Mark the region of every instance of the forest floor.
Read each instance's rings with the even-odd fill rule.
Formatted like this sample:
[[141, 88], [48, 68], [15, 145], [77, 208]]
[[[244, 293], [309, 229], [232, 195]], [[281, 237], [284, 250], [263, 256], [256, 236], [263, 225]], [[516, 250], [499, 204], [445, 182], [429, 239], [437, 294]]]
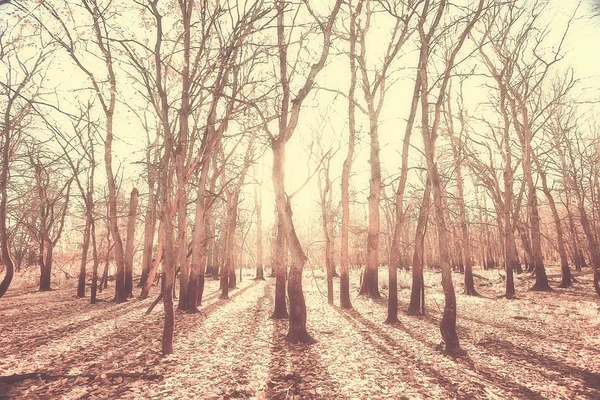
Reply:
[[[590, 275], [581, 276], [572, 289], [558, 289], [558, 278], [552, 279], [553, 293], [528, 292], [533, 281], [522, 276], [516, 280], [518, 299], [510, 301], [497, 297], [503, 293], [503, 284], [496, 271], [475, 271], [488, 279], [476, 278], [477, 290], [484, 296], [475, 298], [462, 295], [461, 275], [454, 275], [458, 304], [458, 332], [467, 356], [454, 359], [443, 354], [438, 326], [443, 306], [439, 273], [425, 272], [427, 317], [410, 317], [400, 312], [401, 325], [386, 325], [386, 269], [379, 270], [383, 297], [378, 302], [357, 296], [358, 274], [351, 275], [353, 311], [327, 305], [323, 272], [305, 270], [304, 285], [308, 311], [308, 329], [317, 341], [314, 345], [291, 345], [283, 341], [288, 322], [269, 319], [273, 309], [274, 279], [255, 281], [245, 277], [227, 300], [218, 300], [218, 282], [208, 279], [200, 314], [176, 313], [175, 355], [162, 358], [160, 352], [163, 312], [161, 303], [148, 316], [144, 313], [153, 300], [134, 299], [119, 305], [110, 302], [114, 288], [110, 288], [99, 297], [105, 300], [95, 305], [74, 297], [76, 282], [68, 281], [52, 292], [37, 293], [32, 283], [12, 287], [0, 303], [0, 398], [39, 399], [147, 398], [162, 399], [226, 399], [245, 398], [268, 399], [546, 399], [600, 399], [600, 303], [594, 293]], [[406, 310], [409, 297], [410, 272], [399, 271], [400, 311]], [[335, 281], [337, 305], [339, 284]]]

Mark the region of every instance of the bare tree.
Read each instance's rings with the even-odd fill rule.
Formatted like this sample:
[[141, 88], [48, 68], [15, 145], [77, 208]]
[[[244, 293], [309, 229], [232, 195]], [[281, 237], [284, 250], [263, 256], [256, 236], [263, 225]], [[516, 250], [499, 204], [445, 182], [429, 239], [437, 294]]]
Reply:
[[[434, 35], [447, 6], [446, 0], [441, 0], [434, 10], [435, 14], [426, 31], [425, 26], [425, 19], [430, 10], [428, 1], [425, 2], [418, 28], [420, 41], [420, 51], [425, 53], [423, 64], [427, 67], [420, 70], [421, 80], [421, 113], [422, 131], [427, 169], [432, 188], [434, 212], [437, 230], [439, 254], [442, 270], [442, 283], [445, 299], [444, 312], [440, 325], [440, 329], [445, 345], [446, 352], [450, 354], [457, 354], [462, 352], [456, 331], [456, 297], [452, 281], [448, 250], [448, 240], [444, 215], [442, 184], [436, 160], [436, 143], [441, 117], [441, 113], [450, 77], [455, 65], [456, 58], [471, 30], [483, 12], [484, 1], [480, 0], [474, 10], [468, 10], [463, 20], [464, 28], [455, 28], [459, 33], [457, 38], [453, 38], [453, 45], [445, 51], [443, 62], [444, 68], [436, 83], [438, 87], [430, 86], [429, 76], [430, 56], [435, 47], [432, 42]], [[430, 110], [430, 104], [434, 105], [433, 111]], [[434, 96], [434, 88], [437, 89]], [[446, 27], [442, 30], [447, 32]]]
[[[0, 152], [1, 156], [0, 171], [0, 242], [1, 258], [6, 270], [5, 275], [0, 285], [0, 298], [5, 294], [12, 280], [14, 273], [14, 264], [10, 249], [10, 243], [7, 224], [7, 206], [9, 198], [9, 193], [8, 189], [10, 176], [9, 171], [28, 120], [33, 112], [33, 102], [40, 91], [34, 87], [39, 88], [33, 80], [45, 69], [45, 63], [49, 55], [49, 51], [42, 51], [34, 58], [24, 61], [16, 48], [10, 47], [4, 41], [0, 41], [0, 61], [6, 69], [6, 75], [0, 79], [0, 95], [2, 95], [3, 109], [2, 118], [0, 122]], [[6, 32], [0, 32], [1, 38]], [[18, 46], [18, 40], [12, 44]]]
[[316, 63], [311, 66], [305, 79], [294, 97], [290, 87], [290, 74], [288, 67], [291, 61], [288, 55], [288, 41], [286, 37], [285, 10], [287, 2], [283, 0], [277, 0], [275, 4], [277, 12], [277, 32], [279, 67], [279, 81], [282, 91], [281, 95], [280, 112], [278, 116], [278, 136], [273, 135], [265, 122], [263, 127], [271, 137], [271, 148], [273, 152], [273, 168], [272, 173], [278, 217], [292, 254], [292, 265], [289, 272], [288, 287], [288, 294], [290, 303], [289, 328], [286, 340], [293, 343], [302, 342], [312, 342], [313, 338], [308, 333], [306, 327], [306, 308], [302, 286], [302, 271], [307, 258], [295, 230], [292, 215], [291, 204], [286, 198], [284, 166], [285, 160], [285, 146], [294, 133], [298, 124], [302, 104], [311, 90], [319, 73], [324, 67], [329, 54], [333, 25], [342, 4], [341, 0], [336, 1], [326, 21], [317, 15], [306, 0], [304, 4], [306, 9], [316, 22], [323, 37], [323, 44]]

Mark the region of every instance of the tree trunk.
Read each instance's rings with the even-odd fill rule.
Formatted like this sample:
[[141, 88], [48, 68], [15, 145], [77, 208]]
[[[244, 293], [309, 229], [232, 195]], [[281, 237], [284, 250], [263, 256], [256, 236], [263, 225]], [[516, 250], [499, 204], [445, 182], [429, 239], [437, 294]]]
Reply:
[[[458, 217], [460, 235], [460, 247], [462, 251], [462, 263], [464, 270], [464, 294], [472, 296], [479, 296], [474, 286], [472, 267], [471, 244], [466, 219], [465, 200], [463, 184], [461, 155], [458, 150], [462, 150], [462, 146], [461, 137], [456, 138], [454, 130], [453, 117], [451, 104], [450, 89], [447, 97], [448, 125], [448, 131], [450, 138], [454, 164], [455, 178], [457, 189]], [[462, 110], [460, 110], [461, 124], [464, 130], [464, 124]], [[463, 134], [461, 130], [459, 135]]]
[[288, 295], [290, 304], [289, 319], [289, 328], [285, 339], [289, 342], [294, 343], [302, 342], [307, 344], [315, 340], [307, 333], [306, 322], [307, 315], [302, 286], [302, 272], [306, 259], [305, 255], [295, 231], [292, 219], [292, 215], [291, 204], [286, 200], [284, 178], [285, 148], [285, 142], [278, 140], [272, 140], [273, 160], [273, 182], [276, 198], [276, 204], [277, 210], [281, 218], [281, 224], [287, 242], [292, 254], [292, 264], [289, 271], [288, 278]]
[[206, 215], [207, 211], [206, 202], [206, 185], [210, 163], [205, 162], [201, 168], [199, 183], [197, 193], [194, 228], [192, 240], [192, 255], [187, 297], [185, 301], [185, 310], [189, 312], [197, 312], [202, 298], [204, 286], [204, 278], [207, 255], [207, 243], [208, 239], [206, 236]]
[[7, 206], [8, 198], [7, 189], [9, 165], [10, 147], [11, 147], [10, 132], [8, 126], [4, 126], [4, 130], [2, 152], [2, 161], [0, 171], [0, 242], [1, 258], [6, 270], [5, 275], [0, 285], [0, 298], [5, 294], [9, 287], [14, 275], [14, 264], [10, 252], [6, 222], [7, 222]]
[[79, 275], [78, 280], [77, 297], [81, 298], [85, 297], [86, 273], [86, 269], [87, 259], [90, 241], [91, 221], [92, 216], [87, 213], [83, 239], [82, 252]]
[[53, 247], [51, 241], [47, 239], [42, 239], [42, 243], [40, 251], [40, 278], [39, 291], [51, 291], [51, 274], [53, 259]]
[[286, 301], [286, 267], [284, 263], [285, 239], [285, 235], [283, 225], [283, 218], [278, 212], [277, 221], [277, 227], [275, 252], [275, 271], [276, 275], [274, 312], [271, 318], [278, 319], [285, 319], [289, 317]]
[[379, 157], [379, 144], [377, 122], [373, 117], [370, 117], [370, 156], [369, 160], [370, 168], [370, 190], [368, 198], [368, 208], [369, 212], [368, 217], [367, 250], [367, 261], [359, 294], [364, 294], [373, 299], [379, 299], [380, 295], [378, 285], [378, 276], [379, 262], [378, 258], [379, 250], [380, 212], [379, 208], [381, 191], [381, 167]]
[[535, 186], [534, 188], [532, 178], [531, 176], [528, 180], [529, 189], [529, 200], [532, 248], [532, 252], [536, 281], [531, 290], [538, 291], [550, 291], [551, 289], [549, 285], [544, 265], [542, 252], [540, 227], [538, 205]]
[[412, 282], [410, 302], [407, 312], [410, 315], [425, 315], [425, 309], [423, 270], [424, 261], [423, 257], [424, 243], [424, 239], [427, 228], [427, 223], [429, 216], [429, 212], [431, 192], [431, 184], [428, 178], [427, 178], [417, 224], [415, 235], [415, 246], [412, 263]]
[[128, 217], [128, 221], [125, 254], [125, 287], [128, 297], [133, 297], [133, 266], [134, 248], [135, 232], [137, 215], [138, 197], [139, 193], [136, 187], [131, 191], [130, 201], [130, 205]]
[[332, 305], [334, 303], [333, 282], [334, 269], [333, 250], [333, 219], [331, 213], [332, 202], [331, 197], [331, 180], [329, 176], [329, 172], [331, 159], [331, 155], [327, 155], [322, 170], [322, 174], [319, 175], [319, 184], [322, 226], [325, 246], [324, 251], [324, 258], [326, 270], [327, 290], [327, 294], [328, 304]]
[[[184, 172], [182, 171], [177, 174], [178, 194], [179, 192], [178, 201], [177, 230], [176, 246], [177, 252], [174, 254], [175, 260], [175, 269], [179, 269], [180, 283], [180, 290], [178, 302], [178, 309], [182, 310], [186, 309], [186, 302], [188, 298], [188, 287], [190, 272], [189, 264], [187, 258], [187, 198], [186, 187]], [[181, 169], [182, 167], [177, 168]]]
[[163, 259], [164, 249], [166, 237], [164, 224], [161, 222], [159, 226], [158, 234], [157, 253], [155, 257], [152, 261], [152, 266], [148, 274], [147, 278], [143, 287], [142, 288], [140, 296], [141, 299], [145, 299], [148, 297], [150, 289], [154, 282], [158, 268]]
[[[149, 192], [148, 193], [148, 200], [145, 214], [144, 225], [143, 253], [142, 264], [142, 272], [138, 287], [144, 287], [150, 271], [152, 267], [152, 262], [153, 248], [156, 226], [156, 209], [154, 189], [155, 179], [149, 172], [148, 177], [149, 182], [148, 185]], [[154, 166], [147, 165], [149, 169], [154, 169]]]
[[255, 203], [257, 218], [257, 251], [256, 280], [265, 280], [264, 274], [263, 259], [262, 224], [262, 190], [258, 190], [255, 186]]
[[167, 217], [164, 222], [165, 224], [165, 241], [163, 263], [163, 276], [164, 284], [163, 301], [165, 317], [162, 339], [162, 355], [173, 354], [174, 316], [173, 294], [175, 275], [173, 245], [174, 241], [173, 228]]
[[344, 309], [352, 309], [349, 287], [349, 223], [350, 217], [349, 194], [350, 178], [351, 170], [354, 154], [356, 136], [355, 103], [355, 95], [357, 75], [356, 64], [356, 24], [357, 14], [352, 11], [352, 1], [349, 1], [349, 8], [352, 16], [350, 26], [350, 51], [349, 55], [350, 73], [350, 84], [348, 96], [348, 108], [349, 126], [348, 147], [346, 157], [343, 163], [341, 182], [341, 199], [342, 213], [341, 232], [340, 255], [340, 306]]
[[91, 229], [92, 255], [93, 255], [92, 279], [91, 292], [90, 303], [95, 305], [96, 301], [98, 283], [98, 274], [99, 260], [97, 248], [95, 226], [95, 222], [92, 218]]
[[[569, 266], [564, 236], [559, 214], [553, 197], [547, 183], [546, 174], [544, 170], [543, 172], [538, 162], [537, 158], [534, 158], [538, 169], [538, 173], [541, 179], [543, 191], [548, 201], [552, 214], [556, 231], [557, 249], [560, 257], [561, 273], [562, 277], [560, 287], [564, 288], [572, 286], [572, 275]], [[537, 157], [534, 154], [533, 157]]]

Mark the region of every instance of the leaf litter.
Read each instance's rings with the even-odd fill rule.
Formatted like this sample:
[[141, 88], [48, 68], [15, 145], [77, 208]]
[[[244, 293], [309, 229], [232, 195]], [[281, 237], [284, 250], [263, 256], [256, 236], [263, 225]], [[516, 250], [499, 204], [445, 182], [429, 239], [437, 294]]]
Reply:
[[[550, 293], [528, 292], [531, 279], [516, 279], [518, 300], [498, 299], [503, 291], [502, 282], [478, 286], [481, 298], [461, 295], [460, 275], [455, 275], [458, 306], [458, 333], [467, 357], [451, 358], [443, 354], [438, 327], [443, 303], [438, 273], [426, 272], [427, 316], [409, 317], [402, 313], [408, 306], [410, 273], [399, 273], [400, 325], [385, 325], [387, 299], [385, 289], [381, 300], [374, 301], [357, 295], [358, 274], [352, 276], [352, 311], [328, 305], [324, 296], [326, 285], [322, 272], [305, 273], [304, 288], [308, 311], [308, 330], [317, 341], [314, 345], [292, 345], [282, 340], [287, 331], [287, 320], [272, 320], [274, 280], [260, 281], [244, 280], [230, 294], [230, 300], [220, 300], [218, 282], [208, 279], [200, 314], [176, 313], [174, 356], [160, 357], [163, 311], [160, 305], [149, 315], [144, 314], [153, 299], [134, 299], [119, 305], [110, 302], [112, 293], [104, 291], [98, 304], [90, 305], [89, 300], [73, 298], [74, 288], [66, 285], [56, 291], [39, 293], [31, 290], [16, 290], [0, 302], [0, 347], [4, 350], [0, 362], [0, 398], [39, 399], [173, 398], [184, 399], [541, 399], [600, 398], [600, 341], [597, 334], [600, 323], [599, 303], [592, 290], [589, 277], [580, 276], [573, 288], [557, 289]], [[492, 280], [497, 272], [480, 271]]]

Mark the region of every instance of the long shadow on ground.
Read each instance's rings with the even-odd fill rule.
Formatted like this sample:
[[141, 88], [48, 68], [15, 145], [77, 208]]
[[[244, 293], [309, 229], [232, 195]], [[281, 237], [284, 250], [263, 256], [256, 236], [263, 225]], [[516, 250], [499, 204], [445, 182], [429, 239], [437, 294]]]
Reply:
[[[36, 383], [40, 390], [39, 394], [43, 397], [46, 389], [51, 385], [53, 396], [65, 395], [77, 387], [96, 383], [102, 396], [119, 396], [127, 390], [126, 384], [134, 380], [144, 380], [144, 376], [152, 376], [155, 366], [160, 364], [159, 347], [153, 348], [149, 344], [159, 342], [162, 330], [162, 315], [155, 313], [148, 316], [129, 321], [116, 329], [97, 338], [88, 346], [68, 349], [62, 354], [61, 358], [46, 369], [27, 372], [38, 376]], [[188, 315], [176, 324], [176, 333], [185, 332], [187, 328], [196, 327], [204, 321], [208, 315], [226, 304], [232, 299], [241, 295], [257, 283], [253, 283], [231, 294], [229, 300], [218, 300], [203, 308], [200, 313]], [[135, 301], [123, 304], [134, 307], [117, 315], [110, 308], [94, 323], [104, 323], [137, 310], [148, 304]], [[15, 399], [22, 396], [21, 390], [26, 390], [28, 386], [15, 382], [0, 388], [5, 392], [9, 392]], [[119, 375], [119, 371], [132, 371], [138, 369], [140, 378], [124, 377]], [[42, 377], [65, 376], [55, 383], [52, 378], [47, 381]], [[80, 374], [70, 374], [72, 366], [78, 366]], [[107, 366], [114, 366], [115, 372], [106, 371]], [[65, 335], [72, 335], [74, 331], [65, 330]], [[113, 349], [108, 355], [106, 348]], [[108, 375], [101, 379], [102, 374]], [[91, 325], [89, 321], [84, 325]]]
[[337, 394], [339, 387], [334, 381], [319, 357], [310, 345], [300, 344], [295, 345], [287, 343], [284, 339], [288, 326], [288, 320], [273, 320], [273, 328], [270, 351], [269, 372], [270, 377], [267, 386], [267, 398], [275, 400], [282, 400], [298, 396], [303, 399], [342, 399], [341, 395]]
[[[481, 398], [486, 398], [485, 387], [492, 384], [512, 393], [518, 397], [538, 400], [545, 399], [541, 395], [524, 386], [504, 378], [497, 373], [488, 369], [484, 369], [479, 365], [476, 369], [473, 362], [468, 357], [456, 358], [456, 362], [478, 375], [483, 382], [470, 381], [471, 387], [467, 389], [458, 387], [457, 383], [452, 382], [444, 377], [444, 371], [427, 364], [402, 348], [390, 335], [383, 331], [381, 327], [364, 317], [354, 310], [350, 311], [338, 309], [339, 313], [351, 323], [367, 342], [372, 343], [378, 348], [379, 352], [393, 359], [399, 356], [407, 358], [413, 362], [416, 366], [420, 370], [434, 382], [443, 387], [452, 398], [452, 393], [460, 399]], [[406, 328], [400, 326], [395, 326], [406, 333]], [[472, 373], [465, 378], [473, 378]], [[376, 338], [383, 342], [384, 344], [379, 343]]]
[[[536, 371], [548, 379], [562, 384], [562, 380], [576, 381], [580, 382], [579, 388], [576, 394], [590, 398], [600, 398], [600, 375], [589, 370], [567, 364], [554, 358], [540, 354], [527, 348], [499, 338], [489, 338], [484, 340], [480, 341], [479, 345], [504, 358], [508, 358], [510, 362], [522, 364], [524, 363], [543, 368], [536, 368]], [[550, 370], [555, 373], [549, 373]]]

